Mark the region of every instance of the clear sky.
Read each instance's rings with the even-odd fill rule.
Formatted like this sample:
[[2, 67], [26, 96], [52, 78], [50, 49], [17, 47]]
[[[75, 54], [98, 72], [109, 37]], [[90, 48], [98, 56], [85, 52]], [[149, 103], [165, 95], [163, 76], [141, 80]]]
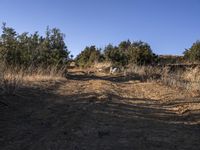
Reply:
[[43, 34], [48, 24], [51, 27], [58, 27], [66, 36], [65, 40], [68, 47], [72, 54], [76, 55], [86, 46], [95, 45], [100, 48], [106, 47], [104, 46], [109, 43], [118, 44], [120, 41], [130, 39], [131, 41], [136, 40], [141, 40], [149, 43], [155, 53], [162, 54], [182, 54], [185, 48], [189, 48], [196, 40], [200, 39], [200, 0], [0, 0], [0, 22], [6, 22], [8, 26], [13, 27], [17, 32], [21, 33], [25, 31], [32, 33], [37, 30], [41, 34]]

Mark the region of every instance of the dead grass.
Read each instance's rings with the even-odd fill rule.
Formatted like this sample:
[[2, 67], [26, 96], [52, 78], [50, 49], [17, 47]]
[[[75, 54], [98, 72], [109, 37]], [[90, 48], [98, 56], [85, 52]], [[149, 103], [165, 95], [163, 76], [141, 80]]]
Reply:
[[55, 67], [49, 67], [45, 69], [41, 67], [32, 69], [31, 67], [27, 69], [14, 67], [8, 67], [5, 65], [1, 65], [0, 76], [0, 88], [1, 94], [15, 95], [17, 93], [18, 89], [31, 82], [49, 81], [53, 81], [52, 80], [56, 82], [57, 81], [63, 79], [63, 78], [66, 74], [66, 69], [64, 68], [58, 69]]
[[177, 88], [184, 89], [190, 92], [200, 93], [200, 67], [190, 68], [178, 68], [178, 67], [174, 69], [169, 66], [165, 67], [151, 66], [141, 66], [131, 65], [133, 66], [129, 66], [128, 69], [126, 69], [124, 74], [128, 75], [135, 74], [136, 74], [141, 77], [142, 80], [149, 81], [160, 81], [164, 84], [171, 87]]
[[199, 67], [191, 68], [177, 68], [174, 70], [173, 70], [169, 67], [167, 67], [162, 70], [162, 72], [161, 81], [165, 84], [170, 86], [175, 87], [181, 88], [191, 92], [195, 92], [199, 93], [200, 91], [200, 69]]
[[94, 64], [94, 68], [99, 69], [108, 68], [112, 66], [111, 62], [105, 62], [101, 63], [96, 63]]
[[[161, 83], [171, 87], [183, 89], [188, 91], [189, 92], [197, 94], [200, 93], [200, 67], [190, 68], [179, 68], [173, 69], [168, 66], [163, 68], [156, 66], [140, 66], [132, 65], [125, 69], [124, 71], [124, 75], [127, 76], [132, 76], [137, 74], [138, 77], [143, 81], [149, 81], [147, 82], [156, 81], [160, 81]], [[0, 85], [1, 91], [2, 93], [11, 94], [15, 94], [19, 88], [23, 86], [23, 84], [27, 84], [27, 82], [32, 81], [53, 81], [51, 80], [57, 81], [62, 79], [67, 76], [67, 71], [65, 67], [59, 69], [56, 67], [50, 67], [46, 68], [42, 67], [34, 68], [29, 67], [28, 69], [11, 68], [7, 67], [4, 65], [1, 66], [0, 75]], [[105, 64], [97, 64], [96, 68], [108, 67], [111, 64], [107, 63], [103, 63]], [[87, 72], [95, 72], [93, 67]]]
[[[199, 106], [200, 99], [187, 97], [183, 91], [165, 86], [156, 82], [142, 82], [136, 79], [122, 81], [114, 80], [117, 77], [97, 76], [91, 76], [83, 74], [71, 72], [72, 77], [60, 82], [56, 85], [51, 82], [38, 82], [36, 87], [26, 88], [22, 89], [23, 96], [2, 96], [3, 102], [8, 102], [12, 107], [1, 106], [0, 132], [1, 134], [0, 147], [5, 150], [18, 149], [36, 149], [40, 150], [49, 149], [58, 149], [62, 150], [67, 149], [116, 149], [148, 149], [152, 150], [159, 149], [200, 149], [199, 143], [200, 105]], [[30, 75], [28, 79], [34, 82], [41, 79], [41, 76], [35, 77]], [[51, 78], [43, 76], [44, 80]], [[26, 81], [27, 75], [22, 78]], [[49, 92], [44, 92], [45, 88]], [[47, 86], [42, 88], [45, 83]]]
[[7, 66], [3, 65], [1, 65], [0, 76], [0, 85], [1, 93], [4, 94], [15, 95], [20, 86], [23, 84], [23, 71], [20, 69], [12, 67], [14, 68], [8, 68]]

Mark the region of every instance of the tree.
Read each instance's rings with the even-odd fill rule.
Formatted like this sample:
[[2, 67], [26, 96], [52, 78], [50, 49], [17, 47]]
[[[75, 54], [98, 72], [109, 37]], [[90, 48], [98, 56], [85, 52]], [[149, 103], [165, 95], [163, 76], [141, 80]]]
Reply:
[[131, 44], [130, 40], [126, 40], [128, 41], [123, 41], [118, 45], [120, 46], [118, 46], [120, 50], [124, 51], [128, 50], [128, 49], [131, 45]]
[[152, 51], [150, 46], [146, 43], [141, 41], [137, 42], [132, 42], [132, 44], [129, 40], [127, 41], [122, 41], [119, 45], [114, 47], [112, 44], [109, 44], [109, 45], [105, 47], [104, 52], [105, 57], [107, 61], [111, 61], [114, 65], [120, 66], [124, 66], [128, 64], [147, 65], [149, 64], [157, 61], [157, 55], [155, 55]]
[[192, 47], [190, 49], [186, 49], [184, 52], [184, 58], [192, 62], [200, 62], [200, 41], [195, 41], [197, 42], [193, 43]]
[[77, 65], [81, 67], [86, 67], [90, 66], [96, 62], [100, 61], [101, 55], [101, 53], [99, 49], [98, 49], [94, 46], [89, 46], [91, 47], [86, 47], [76, 58], [75, 60]]
[[6, 23], [3, 23], [2, 30], [2, 34], [0, 40], [1, 46], [0, 50], [1, 56], [1, 60], [2, 60], [6, 63], [11, 65], [12, 63], [12, 65], [19, 62], [17, 62], [17, 57], [19, 57], [19, 54], [17, 50], [17, 35], [16, 31], [12, 28], [6, 27]]
[[69, 52], [65, 44], [64, 40], [65, 36], [59, 29], [55, 28], [51, 29], [48, 26], [47, 28], [45, 37], [41, 36], [36, 31], [34, 34], [30, 34], [26, 32], [25, 32], [21, 34], [17, 34], [15, 30], [13, 28], [7, 27], [5, 23], [4, 23], [2, 27], [2, 33], [0, 37], [0, 59], [9, 65], [24, 66], [22, 67], [34, 66], [36, 67], [40, 65], [47, 66], [51, 65], [58, 66], [66, 64], [69, 59], [68, 54], [69, 56]]
[[104, 52], [105, 57], [107, 61], [111, 61], [112, 62], [114, 66], [123, 66], [127, 64], [127, 57], [124, 50], [120, 49], [119, 47], [115, 47], [110, 44], [109, 45], [105, 47]]
[[133, 42], [129, 48], [127, 54], [128, 52], [128, 55], [129, 63], [133, 63], [139, 65], [146, 65], [152, 63], [156, 57], [156, 56], [152, 51], [150, 46], [148, 46], [150, 45], [141, 41], [138, 42]]
[[50, 63], [57, 64], [64, 64], [67, 59], [69, 59], [68, 57], [69, 53], [65, 44], [64, 39], [65, 35], [62, 33], [61, 33], [59, 29], [55, 28], [54, 27], [51, 31], [50, 29], [50, 33], [49, 38], [47, 34], [46, 36], [46, 40], [49, 42], [49, 46], [50, 54], [51, 54], [50, 58], [52, 62]]

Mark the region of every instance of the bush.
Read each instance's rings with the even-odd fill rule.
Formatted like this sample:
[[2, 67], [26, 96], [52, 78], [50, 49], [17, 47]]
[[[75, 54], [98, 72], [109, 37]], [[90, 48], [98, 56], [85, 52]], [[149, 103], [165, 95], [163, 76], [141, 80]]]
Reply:
[[189, 60], [191, 62], [200, 62], [200, 41], [195, 41], [197, 42], [193, 43], [192, 47], [190, 49], [186, 49], [184, 53], [184, 55], [185, 59]]
[[113, 65], [116, 66], [123, 66], [127, 64], [127, 57], [125, 53], [125, 51], [121, 51], [123, 50], [118, 47], [114, 47], [110, 44], [105, 48], [104, 53], [106, 60], [112, 62]]
[[155, 57], [157, 57], [153, 53], [150, 46], [146, 43], [140, 41], [138, 42], [133, 42], [129, 48], [128, 47], [128, 51], [127, 54], [128, 52], [129, 63], [137, 64], [138, 65], [147, 65], [152, 63], [155, 62]]
[[118, 46], [114, 46], [110, 44], [104, 48], [104, 53], [106, 60], [110, 61], [115, 65], [120, 66], [124, 66], [129, 64], [146, 65], [157, 62], [157, 55], [155, 55], [152, 51], [150, 46], [146, 43], [140, 41], [138, 42], [132, 42], [132, 44], [129, 40], [127, 41], [122, 41]]
[[28, 33], [17, 34], [15, 30], [12, 28], [8, 27], [7, 28], [5, 22], [2, 27], [2, 33], [0, 36], [0, 59], [1, 61], [6, 63], [6, 65], [15, 66], [21, 66], [25, 67], [34, 66], [36, 67], [41, 64], [47, 66], [52, 65], [61, 65], [66, 64], [66, 63], [68, 59], [69, 51], [68, 51], [64, 41], [64, 34], [60, 32], [60, 30], [56, 28], [51, 29], [47, 28], [45, 37], [39, 35], [38, 32], [29, 35]]
[[75, 61], [78, 66], [83, 67], [87, 67], [92, 66], [95, 62], [99, 62], [102, 58], [102, 56], [100, 50], [98, 49], [94, 46], [89, 46], [91, 47], [87, 47], [76, 57]]

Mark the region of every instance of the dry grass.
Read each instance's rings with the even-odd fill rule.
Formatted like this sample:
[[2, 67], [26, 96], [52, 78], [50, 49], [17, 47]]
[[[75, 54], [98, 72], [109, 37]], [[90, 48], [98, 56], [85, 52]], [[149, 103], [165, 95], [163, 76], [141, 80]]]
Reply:
[[0, 89], [2, 90], [0, 90], [2, 94], [8, 94], [12, 95], [16, 94], [17, 91], [20, 86], [22, 85], [23, 81], [23, 71], [21, 69], [15, 68], [9, 68], [4, 65], [1, 65], [0, 76]]
[[49, 149], [79, 149], [83, 148], [88, 149], [148, 149], [152, 150], [157, 149], [200, 149], [199, 140], [199, 125], [200, 121], [199, 112], [199, 99], [188, 98], [183, 91], [164, 86], [157, 83], [153, 83], [141, 82], [137, 80], [125, 81], [115, 81], [116, 77], [109, 79], [102, 76], [95, 77], [82, 74], [82, 78], [80, 78], [80, 72], [73, 72], [74, 78], [69, 79], [52, 86], [47, 83], [47, 93], [41, 87], [46, 83], [41, 81], [36, 88], [28, 88], [23, 90], [23, 97], [5, 97], [5, 102], [13, 107], [1, 107], [1, 134], [0, 147], [5, 150], [16, 149], [36, 149], [40, 150]]
[[93, 67], [97, 69], [99, 69], [108, 68], [112, 66], [112, 63], [110, 62], [104, 62], [102, 63], [95, 63]]
[[1, 66], [0, 75], [0, 90], [1, 94], [15, 95], [20, 87], [22, 87], [30, 81], [48, 81], [52, 80], [56, 81], [59, 80], [65, 76], [66, 76], [66, 72], [67, 73], [65, 68], [58, 69], [55, 67], [49, 67], [45, 69], [41, 67], [32, 69], [31, 67], [27, 69], [12, 67], [7, 67], [7, 66], [2, 64]]
[[191, 68], [187, 68], [187, 67], [183, 69], [182, 68], [180, 69], [176, 68], [178, 69], [172, 71], [170, 67], [167, 67], [162, 70], [162, 79], [161, 77], [162, 82], [170, 86], [177, 87], [188, 90], [188, 91], [195, 92], [200, 92], [200, 69], [199, 67]]
[[136, 74], [141, 77], [142, 80], [152, 80], [160, 78], [161, 73], [162, 74], [161, 72], [162, 70], [156, 67], [150, 66], [146, 67], [148, 66], [143, 66], [131, 65], [133, 66], [129, 66], [128, 69], [125, 70], [125, 74], [127, 75]]
[[193, 92], [199, 93], [200, 91], [200, 67], [190, 68], [178, 68], [178, 67], [174, 69], [170, 68], [170, 66], [165, 67], [149, 66], [138, 66], [134, 65], [129, 67], [125, 70], [126, 74], [125, 72], [126, 75], [136, 74], [140, 76], [142, 80], [146, 80], [150, 81], [155, 80], [161, 81], [164, 84], [172, 87], [184, 89], [188, 91]]
[[[163, 68], [156, 66], [142, 66], [130, 65], [127, 70], [126, 68], [124, 71], [124, 75], [127, 76], [132, 76], [137, 74], [139, 78], [143, 81], [160, 81], [161, 83], [171, 87], [180, 88], [186, 90], [190, 92], [200, 93], [200, 67], [190, 68], [177, 68], [173, 69], [168, 66]], [[58, 69], [57, 67], [53, 67], [43, 68], [44, 67], [33, 68], [29, 67], [28, 69], [18, 68], [10, 68], [5, 65], [1, 65], [0, 68], [0, 92], [6, 94], [15, 94], [19, 88], [23, 86], [23, 84], [28, 82], [31, 81], [55, 81], [60, 80], [67, 75], [67, 71], [65, 67]], [[104, 63], [106, 64], [99, 64], [95, 67], [98, 68], [102, 68], [102, 66], [107, 67], [111, 64], [107, 63]], [[94, 68], [90, 68], [89, 71], [90, 71]]]
[[24, 77], [24, 80], [27, 81], [42, 81], [53, 80], [57, 80], [61, 79], [67, 75], [67, 71], [65, 67], [59, 69], [56, 67], [49, 67], [44, 69], [43, 67], [38, 67], [40, 68], [35, 68], [33, 69], [29, 68], [29, 70]]

